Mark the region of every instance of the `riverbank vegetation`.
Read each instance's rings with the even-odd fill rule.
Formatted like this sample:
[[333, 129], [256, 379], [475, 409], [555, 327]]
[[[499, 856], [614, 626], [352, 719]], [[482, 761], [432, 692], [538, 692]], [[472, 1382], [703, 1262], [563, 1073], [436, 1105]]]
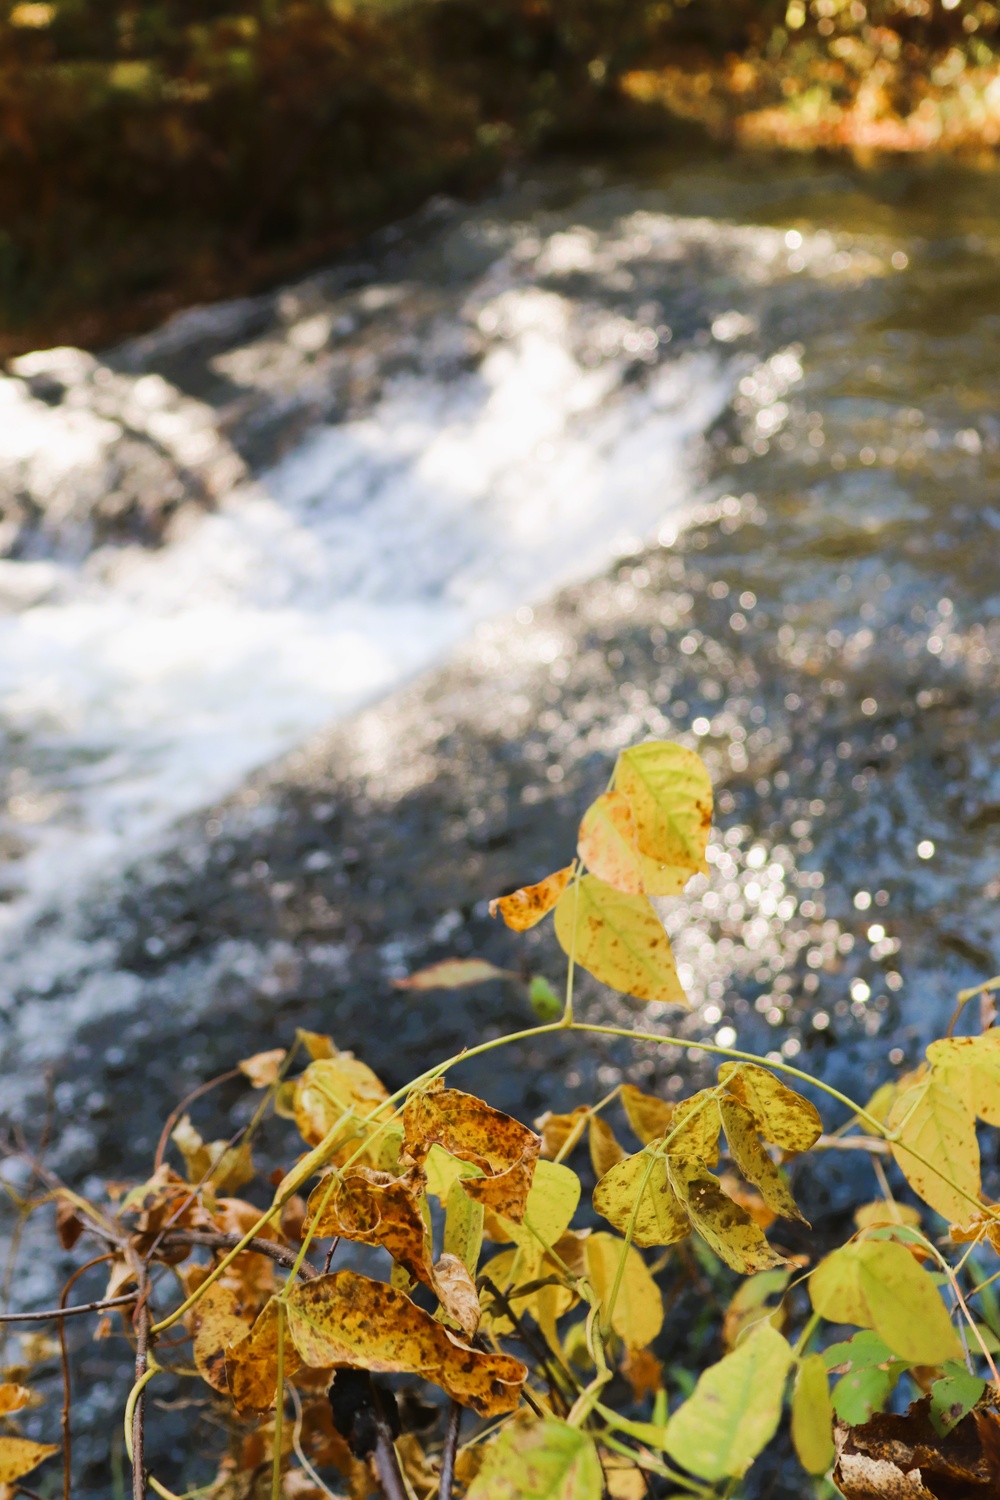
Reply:
[[[43, 1483], [61, 1455], [65, 1500], [73, 1497], [73, 1379], [65, 1332], [70, 1315], [93, 1315], [99, 1337], [131, 1341], [136, 1379], [121, 1415], [135, 1498], [196, 1493], [217, 1500], [303, 1500], [382, 1494], [388, 1500], [641, 1500], [644, 1495], [735, 1500], [772, 1442], [782, 1443], [801, 1495], [986, 1500], [1000, 1484], [1000, 1312], [996, 1292], [1000, 1207], [983, 1193], [979, 1134], [1000, 1127], [1000, 1033], [991, 996], [1000, 978], [960, 997], [955, 1018], [916, 1069], [856, 1101], [776, 1053], [762, 1058], [668, 1031], [667, 1008], [688, 1004], [653, 899], [680, 899], [690, 878], [706, 870], [712, 790], [701, 758], [675, 743], [647, 742], [619, 755], [609, 789], [586, 810], [568, 863], [540, 882], [497, 897], [492, 909], [517, 935], [550, 916], [567, 959], [566, 991], [471, 957], [442, 961], [399, 982], [417, 1007], [425, 991], [507, 979], [524, 983], [538, 1024], [515, 1035], [480, 1038], [392, 1092], [363, 1061], [312, 1031], [238, 1064], [253, 1105], [230, 1140], [204, 1140], [205, 1093], [234, 1072], [199, 1087], [165, 1121], [148, 1179], [83, 1198], [52, 1177], [26, 1140], [13, 1143], [32, 1180], [20, 1201], [22, 1219], [48, 1211], [63, 1247], [80, 1256], [56, 1309], [23, 1314], [5, 1332], [22, 1336], [0, 1385], [0, 1484]], [[545, 1044], [570, 1029], [596, 1046], [627, 1037], [637, 1049], [688, 1048], [718, 1058], [717, 1081], [673, 1103], [626, 1082], [568, 1114], [544, 1070]], [[456, 1086], [465, 1060], [527, 1041], [552, 1106], [530, 1127]], [[814, 1233], [799, 1207], [810, 1178], [844, 1152], [869, 1163], [872, 1193]], [[637, 1003], [636, 1028], [594, 1024], [579, 1015], [572, 980], [579, 967]], [[62, 1429], [33, 1412], [35, 1374], [60, 1348], [31, 1330], [40, 1321], [60, 1330], [64, 1393]], [[147, 1425], [177, 1411], [191, 1415], [176, 1474], [146, 1474]], [[89, 1304], [73, 1287], [86, 1272], [107, 1282]], [[214, 1450], [217, 1475], [194, 1493], [188, 1487]]]
[[410, 211], [435, 192], [472, 193], [493, 181], [505, 165], [538, 151], [676, 134], [684, 122], [721, 140], [762, 147], [906, 151], [957, 149], [991, 154], [1000, 136], [1000, 9], [988, 0], [497, 0], [203, 0], [138, 0], [13, 0], [0, 14], [0, 353], [58, 341], [94, 345], [153, 324], [183, 304], [252, 291], [329, 257], [375, 227]]

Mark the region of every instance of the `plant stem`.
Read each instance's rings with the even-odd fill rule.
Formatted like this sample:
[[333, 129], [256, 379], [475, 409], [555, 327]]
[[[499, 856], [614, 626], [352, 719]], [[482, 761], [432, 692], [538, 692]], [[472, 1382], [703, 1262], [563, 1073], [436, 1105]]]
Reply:
[[449, 1409], [445, 1437], [442, 1452], [438, 1500], [451, 1500], [456, 1454], [461, 1424], [462, 1408], [458, 1402], [452, 1400]]
[[144, 1464], [144, 1400], [143, 1387], [147, 1373], [148, 1342], [150, 1329], [150, 1319], [147, 1299], [149, 1290], [148, 1267], [141, 1262], [139, 1272], [137, 1290], [139, 1299], [133, 1320], [136, 1333], [135, 1375], [138, 1388], [133, 1410], [132, 1433], [133, 1500], [146, 1500], [146, 1480]]

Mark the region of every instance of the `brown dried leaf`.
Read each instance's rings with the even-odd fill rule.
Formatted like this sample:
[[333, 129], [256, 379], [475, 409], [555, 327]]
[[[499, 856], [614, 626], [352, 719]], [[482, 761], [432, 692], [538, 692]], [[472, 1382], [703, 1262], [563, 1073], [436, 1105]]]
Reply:
[[[277, 1355], [279, 1304], [276, 1298], [271, 1298], [248, 1331], [245, 1322], [236, 1330], [224, 1349], [225, 1383], [216, 1389], [228, 1389], [239, 1413], [268, 1411], [275, 1403], [277, 1387]], [[283, 1352], [284, 1376], [291, 1378], [301, 1366], [300, 1354], [286, 1331]]]
[[486, 960], [475, 958], [452, 958], [439, 961], [402, 979], [398, 979], [393, 982], [396, 989], [419, 991], [459, 988], [498, 978], [518, 978], [515, 973], [497, 967]]
[[393, 1287], [345, 1270], [297, 1285], [287, 1303], [290, 1332], [304, 1361], [315, 1366], [342, 1365], [374, 1371], [418, 1374], [440, 1386], [457, 1401], [485, 1417], [501, 1415], [517, 1408], [527, 1368], [512, 1356], [472, 1350]]
[[636, 828], [630, 804], [623, 792], [611, 791], [597, 798], [584, 815], [579, 828], [577, 851], [581, 860], [590, 872], [619, 891], [638, 895], [644, 892], [642, 860], [637, 841]]
[[458, 1326], [468, 1339], [474, 1338], [480, 1323], [482, 1312], [474, 1280], [463, 1262], [456, 1256], [447, 1252], [442, 1254], [433, 1269], [434, 1275], [433, 1287], [444, 1311]]
[[542, 881], [527, 887], [523, 887], [506, 896], [491, 900], [489, 908], [491, 916], [501, 915], [509, 928], [519, 932], [527, 930], [537, 924], [553, 908], [572, 877], [574, 868], [570, 865], [546, 877]]
[[425, 1186], [424, 1173], [417, 1167], [398, 1177], [362, 1166], [348, 1168], [342, 1175], [322, 1178], [310, 1195], [305, 1228], [324, 1238], [339, 1236], [369, 1245], [380, 1245], [417, 1280], [434, 1288], [432, 1256], [420, 1203]]
[[238, 1066], [255, 1088], [265, 1088], [277, 1082], [281, 1065], [287, 1055], [287, 1048], [277, 1048], [261, 1052], [239, 1062]]
[[941, 1500], [942, 1496], [964, 1500], [996, 1500], [1000, 1475], [991, 1456], [988, 1440], [984, 1445], [981, 1428], [988, 1427], [992, 1412], [968, 1414], [942, 1438], [931, 1423], [931, 1398], [926, 1396], [911, 1405], [905, 1414], [876, 1413], [869, 1421], [854, 1427], [838, 1426], [835, 1435], [838, 1457], [834, 1478], [846, 1500]]
[[215, 1390], [224, 1393], [228, 1392], [226, 1373], [226, 1348], [233, 1340], [245, 1337], [247, 1326], [237, 1294], [231, 1288], [214, 1283], [203, 1293], [191, 1312], [194, 1362], [203, 1379]]
[[461, 1091], [439, 1088], [409, 1094], [404, 1110], [404, 1150], [411, 1160], [421, 1166], [434, 1143], [441, 1146], [449, 1153], [480, 1168], [483, 1177], [461, 1179], [461, 1189], [495, 1213], [501, 1214], [517, 1223], [522, 1222], [541, 1143], [537, 1135], [510, 1116]]
[[59, 1199], [56, 1205], [56, 1224], [57, 1236], [63, 1249], [69, 1250], [73, 1248], [83, 1232], [84, 1224], [72, 1203], [64, 1199]]

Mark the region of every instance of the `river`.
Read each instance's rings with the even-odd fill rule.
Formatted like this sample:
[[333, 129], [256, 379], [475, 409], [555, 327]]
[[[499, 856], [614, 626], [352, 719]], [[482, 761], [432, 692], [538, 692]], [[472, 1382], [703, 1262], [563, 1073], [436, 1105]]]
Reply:
[[[623, 745], [653, 733], [700, 747], [717, 783], [711, 876], [664, 910], [693, 1007], [690, 1017], [646, 1007], [643, 1023], [798, 1060], [859, 1097], [919, 1051], [960, 990], [1000, 970], [1000, 699], [1000, 178], [952, 163], [875, 164], [655, 152], [604, 162], [543, 164], [473, 207], [440, 199], [339, 264], [279, 293], [184, 314], [159, 332], [97, 357], [61, 350], [23, 357], [0, 383], [1, 604], [0, 659], [3, 1108], [37, 1131], [47, 1075], [56, 1116], [50, 1164], [82, 1185], [142, 1172], [165, 1112], [184, 1089], [304, 1023], [356, 1048], [395, 1085], [464, 1040], [531, 1021], [517, 985], [413, 1002], [390, 982], [431, 958], [471, 952], [559, 977], [545, 930], [516, 941], [487, 918], [488, 896], [568, 858], [575, 820]], [[587, 1098], [625, 1073], [677, 1095], [702, 1073], [676, 1049], [522, 1047], [507, 1068], [460, 1075], [523, 1114]], [[116, 1347], [83, 1349], [79, 1458], [99, 1493], [121, 1370]], [[31, 1228], [15, 1286], [22, 1304], [52, 1296], [53, 1258]], [[835, 1224], [856, 1185], [833, 1164], [807, 1192], [815, 1222]], [[582, 987], [589, 1015], [635, 1020], [638, 1007]], [[213, 1133], [247, 1108], [236, 1089], [221, 1095]], [[158, 1450], [171, 1463], [169, 1417]]]

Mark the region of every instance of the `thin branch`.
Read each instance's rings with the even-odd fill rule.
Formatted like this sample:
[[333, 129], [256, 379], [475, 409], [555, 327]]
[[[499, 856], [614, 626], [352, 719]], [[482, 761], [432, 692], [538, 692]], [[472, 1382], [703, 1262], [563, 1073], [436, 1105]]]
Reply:
[[890, 1143], [886, 1139], [869, 1136], [840, 1136], [823, 1134], [813, 1144], [812, 1150], [853, 1150], [866, 1151], [875, 1155], [888, 1155], [891, 1151]]
[[[133, 1319], [136, 1335], [135, 1379], [138, 1383], [147, 1373], [148, 1344], [150, 1323], [148, 1300], [149, 1285], [147, 1264], [140, 1264], [138, 1289], [139, 1301]], [[144, 1463], [144, 1414], [145, 1408], [144, 1391], [140, 1390], [133, 1410], [132, 1427], [132, 1438], [133, 1500], [146, 1500], [146, 1479]]]
[[159, 1169], [162, 1164], [166, 1149], [173, 1127], [190, 1104], [219, 1084], [240, 1076], [240, 1069], [233, 1068], [200, 1085], [189, 1093], [175, 1108], [168, 1117], [161, 1131], [154, 1160], [154, 1171]]
[[[63, 1387], [63, 1404], [61, 1412], [63, 1459], [63, 1500], [70, 1500], [71, 1494], [72, 1452], [71, 1419], [71, 1402], [72, 1398], [71, 1375], [64, 1320], [61, 1316], [58, 1322], [58, 1329]], [[75, 1270], [64, 1285], [60, 1297], [60, 1309], [65, 1310], [66, 1299], [76, 1281], [89, 1269], [114, 1258], [112, 1253], [108, 1252], [89, 1261]]]
[[[180, 1245], [201, 1246], [214, 1249], [231, 1249], [243, 1243], [240, 1234], [203, 1230], [170, 1230], [163, 1238], [163, 1248]], [[285, 1248], [273, 1241], [255, 1237], [245, 1246], [246, 1250], [262, 1254], [286, 1269], [293, 1269], [297, 1256], [296, 1252]], [[303, 1261], [299, 1268], [299, 1273], [305, 1281], [320, 1277], [320, 1271], [308, 1261]]]
[[0, 1313], [0, 1323], [25, 1323], [59, 1319], [126, 1306], [137, 1299], [138, 1292], [129, 1292], [116, 1297], [68, 1307], [16, 1313]]
[[378, 1478], [386, 1500], [408, 1500], [407, 1494], [394, 1444], [393, 1432], [384, 1410], [377, 1387], [371, 1382], [372, 1403], [376, 1435], [376, 1441], [373, 1458]]
[[452, 1489], [454, 1477], [456, 1454], [460, 1431], [462, 1408], [460, 1404], [452, 1399], [449, 1409], [445, 1437], [442, 1451], [439, 1487], [439, 1500], [451, 1500]]

